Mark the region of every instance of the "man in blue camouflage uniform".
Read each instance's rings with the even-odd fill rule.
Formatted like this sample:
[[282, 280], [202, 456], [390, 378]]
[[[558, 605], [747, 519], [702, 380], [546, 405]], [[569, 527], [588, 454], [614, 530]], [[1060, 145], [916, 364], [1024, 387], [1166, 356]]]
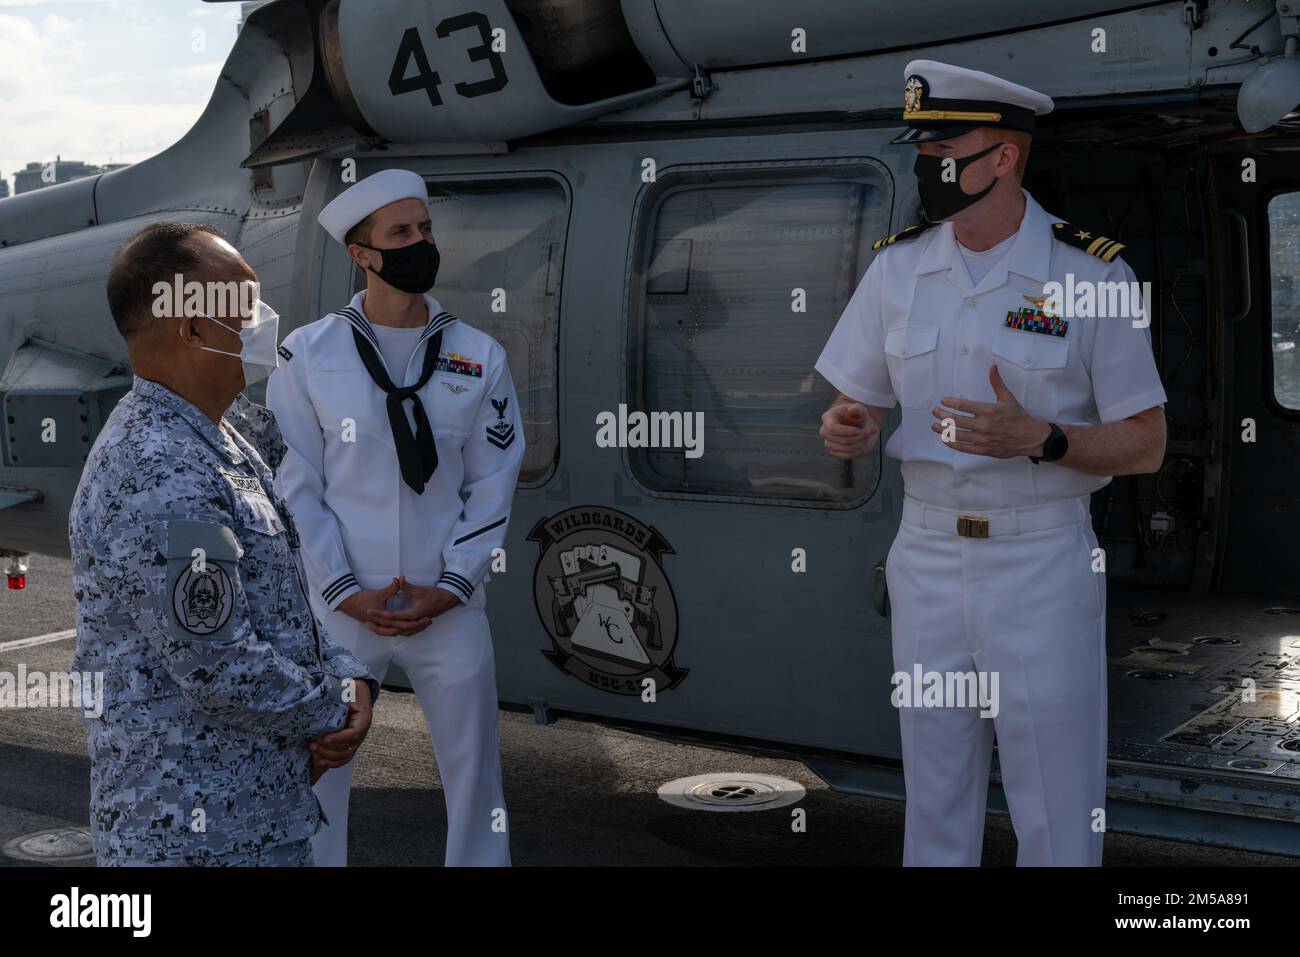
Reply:
[[[255, 443], [275, 448], [267, 418], [237, 393], [274, 365], [275, 329], [253, 328], [276, 318], [258, 301], [252, 317], [242, 308], [154, 308], [155, 284], [183, 274], [186, 282], [256, 284], [256, 276], [231, 245], [205, 227], [161, 223], [143, 230], [120, 248], [107, 281], [111, 308], [137, 376], [95, 443], [71, 509], [70, 528], [78, 634], [74, 670], [105, 672], [103, 712], [86, 720], [90, 758], [92, 834], [99, 864], [310, 865], [310, 839], [323, 820], [310, 784], [326, 769], [347, 763], [366, 734], [377, 685], [363, 666], [321, 632], [303, 590], [297, 533]], [[251, 443], [223, 415], [234, 404], [234, 420], [264, 426]]]

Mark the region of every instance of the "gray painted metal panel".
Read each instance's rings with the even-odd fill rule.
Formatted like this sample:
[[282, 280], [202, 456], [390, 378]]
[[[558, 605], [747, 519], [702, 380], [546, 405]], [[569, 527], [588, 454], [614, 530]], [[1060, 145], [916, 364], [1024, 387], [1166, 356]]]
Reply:
[[0, 486], [0, 509], [38, 500], [41, 492], [31, 489], [18, 489], [10, 487]]
[[101, 174], [11, 196], [0, 200], [0, 247], [18, 245], [39, 237], [74, 232], [96, 223], [95, 190]]
[[[503, 0], [452, 0], [434, 5], [418, 0], [343, 0], [340, 9], [340, 34], [351, 91], [368, 124], [385, 137], [402, 142], [436, 142], [511, 139], [549, 130], [653, 98], [683, 85], [681, 80], [668, 80], [646, 89], [578, 106], [557, 102], [545, 89], [529, 50]], [[394, 96], [388, 81], [405, 30], [414, 27], [431, 71], [437, 73], [441, 82], [432, 96], [422, 89]], [[504, 30], [504, 51], [483, 52], [492, 42], [489, 31]], [[406, 73], [413, 78], [416, 68], [412, 60]]]
[[[1260, 18], [1257, 8], [1238, 4], [1211, 4], [1206, 22], [1194, 31], [1184, 22], [1183, 3], [1173, 2], [1149, 8], [1019, 32], [882, 53], [760, 67], [719, 69], [711, 73], [712, 91], [703, 102], [692, 101], [688, 93], [679, 93], [601, 117], [593, 123], [608, 124], [718, 120], [838, 112], [859, 112], [894, 118], [900, 127], [903, 72], [912, 59], [929, 58], [990, 71], [1054, 96], [1058, 109], [1070, 107], [1069, 101], [1141, 91], [1194, 91], [1212, 84], [1238, 84], [1255, 70], [1255, 59], [1243, 51], [1228, 49], [1230, 42]], [[1250, 39], [1268, 53], [1282, 48], [1276, 21], [1265, 24]], [[1095, 27], [1107, 30], [1107, 54], [1091, 53], [1091, 32]]]
[[[1176, 777], [1160, 778], [1134, 768], [1121, 773], [1112, 772], [1107, 788], [1106, 827], [1110, 832], [1135, 834], [1275, 854], [1300, 856], [1300, 831], [1294, 811], [1295, 797], [1284, 799], [1288, 806], [1278, 811], [1263, 810], [1251, 799], [1259, 796], [1231, 785], [1207, 786]], [[807, 766], [830, 786], [841, 792], [901, 801], [906, 799], [902, 768], [851, 762], [819, 757], [804, 760]], [[995, 774], [987, 798], [987, 812], [1004, 817], [1009, 815], [1005, 794]], [[1199, 799], [1189, 801], [1186, 791], [1199, 791]]]
[[[967, 0], [935, 0], [921, 5], [910, 0], [874, 0], [847, 4], [838, 0], [805, 0], [794, 6], [784, 2], [745, 0], [653, 0], [671, 46], [689, 63], [712, 69], [850, 55], [908, 47], [932, 46], [966, 37], [1006, 33], [1053, 22], [1087, 17], [1091, 25], [1101, 14], [1136, 5], [1130, 0], [1071, 0], [1046, 4], [1029, 0], [1010, 0], [998, 4], [972, 3]], [[792, 31], [798, 27], [806, 33], [807, 53], [792, 51]]]

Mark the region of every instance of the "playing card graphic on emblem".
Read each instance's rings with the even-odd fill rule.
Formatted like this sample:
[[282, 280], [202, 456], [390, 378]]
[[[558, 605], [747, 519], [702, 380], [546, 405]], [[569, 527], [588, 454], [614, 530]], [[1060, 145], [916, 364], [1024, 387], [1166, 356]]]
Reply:
[[573, 645], [598, 656], [648, 665], [650, 660], [635, 633], [630, 622], [632, 614], [630, 605], [625, 608], [618, 598], [618, 594], [608, 584], [593, 588], [591, 599], [579, 613], [579, 621], [572, 638]]
[[500, 399], [492, 399], [492, 404], [498, 415], [498, 422], [486, 427], [486, 435], [489, 442], [496, 447], [503, 451], [511, 446], [515, 438], [515, 429], [513, 424], [505, 421], [505, 412], [510, 398], [507, 396]]
[[209, 635], [221, 629], [231, 617], [234, 601], [234, 589], [228, 574], [221, 566], [210, 561], [202, 572], [196, 572], [193, 567], [188, 567], [177, 577], [173, 590], [172, 602], [175, 619], [188, 632], [198, 635]]
[[657, 531], [625, 513], [599, 506], [580, 506], [540, 520], [528, 537], [542, 548], [534, 576], [534, 593], [541, 618], [552, 640], [552, 647], [543, 652], [558, 668], [596, 688], [624, 695], [642, 694], [648, 686], [663, 690], [677, 686], [688, 673], [672, 661], [677, 637], [677, 607], [660, 559], [673, 550]]

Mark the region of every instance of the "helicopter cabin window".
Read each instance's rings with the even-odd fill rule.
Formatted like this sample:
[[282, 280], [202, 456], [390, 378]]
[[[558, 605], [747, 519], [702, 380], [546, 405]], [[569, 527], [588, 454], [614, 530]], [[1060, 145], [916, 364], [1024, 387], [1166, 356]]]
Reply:
[[[634, 477], [653, 492], [837, 505], [855, 504], [875, 488], [880, 456], [847, 462], [829, 456], [818, 433], [822, 413], [836, 397], [836, 390], [814, 371], [814, 364], [871, 259], [870, 243], [888, 230], [888, 181], [879, 166], [858, 160], [777, 167], [709, 168], [663, 173], [644, 197], [638, 219], [632, 288], [627, 445]], [[645, 442], [632, 441], [637, 412], [645, 419]]]
[[[557, 373], [559, 289], [569, 207], [567, 192], [557, 180], [531, 175], [468, 181], [435, 179], [429, 185], [432, 232], [440, 254], [438, 276], [432, 294], [445, 309], [494, 338], [505, 348], [525, 427], [526, 451], [519, 478], [520, 485], [539, 485], [551, 475], [558, 455], [558, 377]], [[353, 292], [366, 288], [365, 274], [354, 267]]]
[[1271, 198], [1268, 206], [1271, 321], [1271, 339], [1274, 397], [1279, 404], [1288, 409], [1300, 411], [1300, 322], [1300, 191], [1279, 194]]

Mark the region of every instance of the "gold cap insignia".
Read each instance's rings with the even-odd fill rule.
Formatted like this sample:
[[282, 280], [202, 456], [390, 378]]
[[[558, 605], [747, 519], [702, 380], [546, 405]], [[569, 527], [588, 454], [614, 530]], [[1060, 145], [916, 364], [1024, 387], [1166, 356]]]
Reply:
[[904, 119], [908, 118], [908, 115], [919, 111], [925, 90], [925, 82], [920, 76], [911, 76], [906, 80], [904, 90]]

